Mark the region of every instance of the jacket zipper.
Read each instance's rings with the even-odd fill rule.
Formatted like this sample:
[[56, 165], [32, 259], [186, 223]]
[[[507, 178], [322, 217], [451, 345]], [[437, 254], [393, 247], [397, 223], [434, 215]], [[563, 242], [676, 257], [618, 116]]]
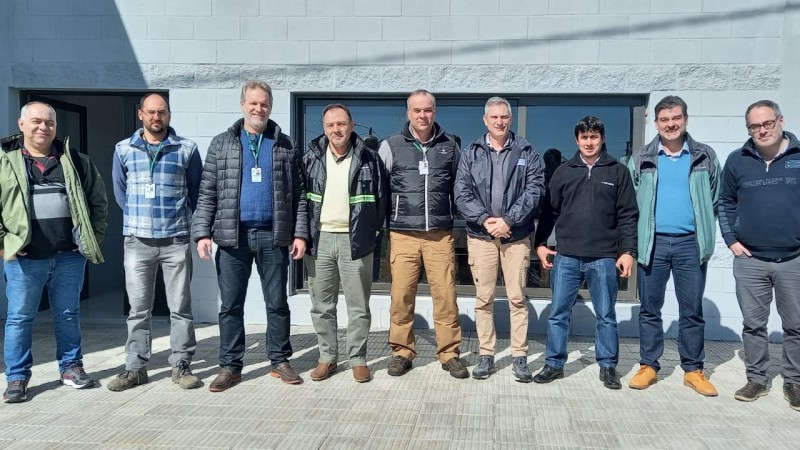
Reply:
[[429, 232], [429, 223], [428, 200], [428, 176], [426, 173], [424, 180], [424, 197], [425, 219], [425, 230]]
[[395, 222], [398, 218], [399, 210], [399, 205], [400, 195], [398, 194], [396, 195], [395, 204], [395, 211], [394, 218]]

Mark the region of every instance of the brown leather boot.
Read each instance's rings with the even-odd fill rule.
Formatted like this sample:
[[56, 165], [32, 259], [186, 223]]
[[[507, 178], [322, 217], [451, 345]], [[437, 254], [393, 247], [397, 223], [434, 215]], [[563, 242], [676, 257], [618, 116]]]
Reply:
[[716, 397], [718, 393], [715, 387], [705, 377], [703, 370], [697, 370], [695, 371], [686, 372], [684, 376], [684, 385], [691, 387], [698, 393], [704, 396], [711, 397]]
[[629, 383], [629, 387], [632, 389], [642, 390], [647, 388], [656, 383], [658, 379], [656, 371], [651, 367], [647, 365], [642, 364], [637, 374], [633, 377]]
[[337, 368], [337, 362], [328, 363], [320, 362], [312, 372], [311, 371], [310, 377], [312, 381], [321, 381], [328, 378], [335, 372]]
[[372, 376], [368, 367], [366, 366], [353, 366], [352, 369], [354, 378], [356, 382], [361, 383], [365, 383], [371, 381]]

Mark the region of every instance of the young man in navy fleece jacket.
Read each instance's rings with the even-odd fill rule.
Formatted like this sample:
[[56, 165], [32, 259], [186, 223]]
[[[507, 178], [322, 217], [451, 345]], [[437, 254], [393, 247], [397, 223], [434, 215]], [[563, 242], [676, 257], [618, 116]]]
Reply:
[[[638, 208], [632, 182], [626, 167], [602, 151], [605, 135], [604, 124], [595, 117], [588, 116], [580, 120], [575, 128], [575, 137], [579, 150], [573, 158], [560, 166], [554, 173], [545, 199], [535, 241], [537, 254], [543, 268], [551, 269], [552, 307], [548, 323], [545, 366], [534, 378], [534, 382], [547, 383], [563, 376], [563, 367], [567, 359], [567, 347], [571, 315], [582, 280], [586, 279], [597, 319], [596, 332], [596, 358], [600, 367], [600, 379], [608, 389], [621, 389], [620, 380], [615, 368], [618, 362], [619, 347], [615, 309], [617, 293], [617, 268], [623, 278], [630, 276], [636, 257]], [[546, 242], [554, 226], [556, 234], [556, 252], [547, 249]], [[554, 254], [553, 264], [546, 259]]]
[[778, 105], [770, 100], [762, 100], [750, 105], [745, 114], [747, 130], [751, 138], [729, 156], [724, 167], [722, 189], [719, 201], [719, 219], [722, 236], [734, 255], [733, 272], [736, 282], [736, 292], [743, 318], [742, 334], [747, 380], [746, 385], [735, 393], [735, 399], [742, 401], [753, 401], [767, 394], [769, 360], [767, 324], [774, 290], [777, 309], [782, 321], [783, 333], [783, 362], [784, 396], [791, 408], [800, 411], [800, 257], [800, 209], [800, 145], [796, 136], [783, 130], [784, 120]]

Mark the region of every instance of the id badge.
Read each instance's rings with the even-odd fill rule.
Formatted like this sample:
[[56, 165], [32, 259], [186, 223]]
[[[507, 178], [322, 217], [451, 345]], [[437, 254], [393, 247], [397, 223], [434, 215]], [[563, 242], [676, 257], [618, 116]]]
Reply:
[[145, 185], [145, 198], [148, 199], [154, 199], [155, 197], [156, 190], [155, 185], [154, 183], [149, 183]]
[[253, 167], [251, 170], [251, 182], [256, 183], [261, 183], [262, 181], [262, 171], [260, 167]]
[[424, 160], [419, 162], [419, 171], [420, 175], [428, 175], [428, 164], [427, 160]]

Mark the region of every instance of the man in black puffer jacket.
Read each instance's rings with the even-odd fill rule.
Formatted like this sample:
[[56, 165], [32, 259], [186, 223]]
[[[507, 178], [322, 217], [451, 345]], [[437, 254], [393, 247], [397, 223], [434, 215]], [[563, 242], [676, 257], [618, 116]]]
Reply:
[[312, 380], [319, 381], [329, 377], [337, 368], [338, 343], [337, 330], [337, 307], [340, 281], [344, 292], [348, 316], [347, 333], [347, 350], [351, 369], [356, 382], [368, 382], [372, 378], [366, 364], [367, 338], [371, 323], [369, 300], [372, 283], [373, 257], [377, 234], [384, 224], [386, 215], [386, 189], [384, 167], [376, 152], [365, 147], [364, 142], [353, 130], [354, 124], [349, 108], [341, 104], [330, 104], [323, 111], [323, 126], [325, 134], [313, 140], [303, 158], [307, 194], [310, 237], [305, 260], [312, 305], [311, 316], [318, 339], [319, 354], [318, 365], [310, 375]]
[[301, 155], [292, 142], [269, 117], [273, 99], [270, 86], [260, 81], [246, 81], [242, 87], [241, 106], [244, 117], [212, 140], [205, 161], [196, 213], [192, 226], [192, 239], [197, 242], [199, 257], [208, 260], [212, 254], [211, 239], [217, 243], [216, 266], [222, 306], [219, 315], [220, 337], [220, 372], [208, 388], [213, 392], [223, 391], [240, 382], [245, 348], [244, 308], [248, 282], [254, 259], [257, 265], [267, 309], [267, 352], [272, 365], [272, 375], [289, 384], [300, 384], [302, 380], [291, 367], [288, 361], [292, 354], [290, 340], [290, 311], [287, 300], [289, 253], [296, 260], [305, 254], [305, 242], [308, 238], [307, 217]]
[[460, 150], [453, 136], [445, 133], [435, 121], [435, 98], [429, 91], [419, 90], [410, 94], [407, 100], [407, 121], [399, 133], [389, 136], [381, 145], [379, 153], [388, 173], [391, 208], [389, 212], [391, 287], [391, 321], [388, 344], [392, 347], [393, 358], [388, 367], [388, 375], [399, 376], [410, 370], [416, 351], [413, 329], [415, 301], [419, 276], [423, 261], [432, 296], [438, 349], [437, 356], [443, 368], [456, 378], [466, 378], [470, 375], [459, 358], [462, 336], [455, 291], [455, 250], [452, 230], [455, 211], [453, 191]]

